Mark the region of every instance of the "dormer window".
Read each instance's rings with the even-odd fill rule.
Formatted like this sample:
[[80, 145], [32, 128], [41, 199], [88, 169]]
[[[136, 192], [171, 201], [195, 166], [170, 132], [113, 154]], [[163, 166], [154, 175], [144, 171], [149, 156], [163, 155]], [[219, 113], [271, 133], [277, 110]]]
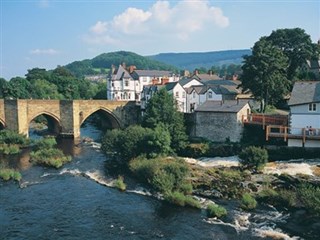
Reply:
[[212, 99], [212, 92], [208, 92], [208, 98], [211, 99]]
[[309, 106], [309, 112], [315, 112], [316, 110], [316, 103], [310, 103]]

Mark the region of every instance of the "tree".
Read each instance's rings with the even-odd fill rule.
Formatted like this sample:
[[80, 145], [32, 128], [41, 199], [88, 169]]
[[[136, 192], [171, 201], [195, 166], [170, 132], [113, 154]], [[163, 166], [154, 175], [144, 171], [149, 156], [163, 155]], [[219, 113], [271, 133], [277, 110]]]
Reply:
[[10, 80], [8, 87], [8, 97], [24, 99], [28, 99], [31, 98], [31, 94], [30, 94], [32, 86], [31, 83], [24, 78], [20, 77], [15, 77]]
[[287, 71], [287, 78], [293, 81], [296, 76], [298, 68], [302, 66], [306, 61], [314, 58], [318, 58], [319, 54], [319, 49], [317, 44], [312, 43], [310, 36], [306, 34], [304, 29], [299, 28], [295, 28], [291, 29], [279, 29], [271, 33], [271, 35], [266, 38], [267, 41], [281, 50], [288, 59], [289, 61], [289, 65]]
[[264, 167], [264, 166], [268, 161], [268, 153], [266, 149], [261, 148], [253, 146], [251, 146], [242, 150], [240, 154], [239, 153], [240, 163], [244, 168], [250, 169], [255, 171], [259, 170]]
[[287, 78], [287, 73], [288, 59], [280, 49], [274, 46], [263, 36], [258, 42], [256, 42], [252, 50], [252, 55], [244, 57], [245, 61], [244, 65], [242, 67], [243, 73], [241, 77], [242, 81], [242, 86], [244, 90], [250, 89], [254, 96], [259, 100], [263, 102], [262, 110], [264, 111], [267, 104], [275, 104], [282, 99], [284, 95], [288, 93], [290, 89], [290, 83]]
[[52, 83], [51, 83], [44, 79], [37, 79], [33, 81], [31, 93], [32, 98], [39, 99], [63, 99], [63, 95], [59, 93], [58, 94], [58, 89], [56, 85]]
[[168, 130], [170, 134], [171, 138], [171, 148], [177, 153], [184, 149], [186, 147], [187, 137], [182, 113], [178, 112], [173, 96], [166, 91], [166, 89], [162, 88], [150, 99], [146, 107], [146, 111], [144, 116], [142, 126], [150, 128], [154, 130], [159, 123], [163, 123]]
[[4, 78], [0, 78], [0, 98], [6, 98], [8, 94], [8, 84], [9, 84]]
[[39, 79], [48, 80], [49, 80], [50, 74], [45, 70], [47, 69], [38, 68], [34, 68], [30, 70], [27, 71], [29, 72], [25, 75], [27, 80], [30, 82], [32, 82]]

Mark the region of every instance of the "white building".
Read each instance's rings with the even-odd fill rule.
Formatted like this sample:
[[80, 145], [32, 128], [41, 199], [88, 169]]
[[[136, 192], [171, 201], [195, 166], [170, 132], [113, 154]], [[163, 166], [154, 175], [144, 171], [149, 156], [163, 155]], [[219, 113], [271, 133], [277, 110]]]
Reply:
[[303, 82], [296, 82], [294, 85], [289, 102], [290, 110], [290, 134], [297, 136], [297, 138], [288, 138], [288, 146], [320, 147], [320, 81], [305, 81]]
[[192, 86], [186, 89], [187, 96], [186, 103], [187, 107], [186, 112], [189, 113], [193, 112], [197, 107], [201, 105], [206, 101], [221, 101], [222, 99], [222, 94], [219, 88], [214, 86], [211, 86], [202, 85], [198, 86]]
[[186, 112], [186, 91], [181, 85], [179, 82], [174, 82], [170, 83], [166, 83], [165, 87], [169, 94], [172, 94], [176, 100], [177, 106], [178, 111], [182, 112]]
[[124, 65], [119, 65], [119, 68], [116, 70], [113, 66], [108, 79], [107, 90], [107, 98], [111, 100], [120, 100], [141, 101], [141, 93], [144, 86], [152, 84], [164, 84], [167, 82], [174, 82], [179, 80], [179, 76], [177, 76], [172, 72], [168, 71], [150, 70], [136, 70], [135, 66], [130, 66], [127, 70]]

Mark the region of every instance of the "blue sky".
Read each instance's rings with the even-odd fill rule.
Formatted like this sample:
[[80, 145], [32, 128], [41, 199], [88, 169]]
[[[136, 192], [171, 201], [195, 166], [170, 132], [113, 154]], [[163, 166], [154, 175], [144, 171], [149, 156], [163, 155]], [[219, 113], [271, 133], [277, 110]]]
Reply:
[[277, 0], [247, 0], [243, 1], [231, 0], [218, 1], [200, 0], [161, 1], [143, 0], [137, 1], [109, 0], [0, 0], [0, 51], [0, 76], [8, 80], [16, 76], [24, 76], [28, 70], [37, 67], [53, 69], [58, 65], [64, 65], [77, 60], [92, 58], [102, 53], [123, 50], [130, 51], [143, 55], [150, 55], [167, 52], [198, 52], [237, 49], [249, 49], [260, 37], [269, 35], [274, 30], [281, 28], [291, 28], [298, 27], [302, 28], [310, 35], [313, 42], [317, 42], [320, 37], [320, 0], [314, 0]]

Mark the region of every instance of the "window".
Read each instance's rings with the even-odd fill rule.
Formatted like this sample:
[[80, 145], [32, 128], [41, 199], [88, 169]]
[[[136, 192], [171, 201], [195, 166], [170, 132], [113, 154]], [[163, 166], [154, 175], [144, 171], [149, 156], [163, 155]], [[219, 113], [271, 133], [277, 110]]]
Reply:
[[208, 92], [208, 98], [211, 99], [212, 99], [212, 92]]
[[177, 91], [175, 95], [176, 95], [177, 98], [179, 98], [179, 92]]
[[311, 112], [315, 112], [316, 110], [316, 103], [310, 103], [309, 106], [309, 111]]
[[182, 95], [183, 98], [185, 98], [185, 92], [183, 92]]
[[129, 80], [125, 80], [125, 86], [128, 87], [129, 85]]
[[193, 92], [193, 98], [195, 98], [195, 92]]

